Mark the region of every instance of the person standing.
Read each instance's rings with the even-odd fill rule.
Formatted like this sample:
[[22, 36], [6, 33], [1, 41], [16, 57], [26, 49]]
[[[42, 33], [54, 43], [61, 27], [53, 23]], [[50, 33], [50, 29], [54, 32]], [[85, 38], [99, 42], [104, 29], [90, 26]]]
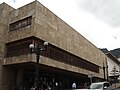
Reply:
[[33, 86], [29, 89], [31, 90], [35, 90], [35, 86]]
[[72, 89], [76, 89], [76, 84], [77, 83], [73, 82], [72, 87]]

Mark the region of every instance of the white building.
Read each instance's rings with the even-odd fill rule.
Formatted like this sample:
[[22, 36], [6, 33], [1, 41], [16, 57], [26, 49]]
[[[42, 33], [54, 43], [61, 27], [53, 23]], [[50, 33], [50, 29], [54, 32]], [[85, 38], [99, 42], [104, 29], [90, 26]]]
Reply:
[[[106, 60], [105, 58], [106, 61], [103, 61], [107, 63], [103, 63], [103, 71], [105, 79], [110, 81], [114, 83], [116, 83], [118, 81], [120, 70], [120, 63], [118, 59], [109, 51], [106, 49], [101, 49], [101, 51], [103, 51], [105, 53], [106, 57], [105, 56]], [[116, 80], [115, 81], [115, 79], [116, 79]]]

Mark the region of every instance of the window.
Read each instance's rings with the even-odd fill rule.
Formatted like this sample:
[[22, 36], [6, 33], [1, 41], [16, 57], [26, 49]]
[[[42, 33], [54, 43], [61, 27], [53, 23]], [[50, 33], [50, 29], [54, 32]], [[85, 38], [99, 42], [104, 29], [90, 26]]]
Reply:
[[15, 56], [24, 55], [30, 53], [29, 45], [31, 44], [31, 41], [22, 41], [24, 42], [15, 43], [11, 43], [7, 44], [6, 48], [7, 48], [6, 58], [7, 57], [11, 57]]
[[[50, 58], [60, 62], [63, 62], [68, 64], [71, 65], [82, 68], [88, 70], [98, 73], [99, 73], [99, 66], [96, 65], [81, 58], [77, 56], [63, 50], [50, 44], [49, 43], [47, 52], [41, 52], [41, 54], [42, 56]], [[7, 51], [6, 56], [7, 57], [11, 57], [15, 56], [24, 55], [30, 53], [30, 50], [29, 45], [33, 42], [34, 42], [41, 45], [42, 48], [42, 46], [44, 41], [34, 37], [35, 38], [29, 38], [22, 40], [18, 40], [20, 41], [13, 42], [6, 44]]]
[[31, 25], [32, 21], [32, 16], [31, 16], [29, 17], [28, 17], [24, 19], [20, 20], [10, 24], [9, 26], [9, 30], [12, 31], [14, 31], [27, 26]]
[[49, 45], [48, 50], [48, 52], [46, 53], [41, 52], [41, 56], [42, 55], [49, 58], [62, 62], [72, 65], [78, 67], [88, 70], [98, 73], [99, 71], [99, 66], [96, 65], [81, 58], [72, 54], [61, 49], [52, 45]]

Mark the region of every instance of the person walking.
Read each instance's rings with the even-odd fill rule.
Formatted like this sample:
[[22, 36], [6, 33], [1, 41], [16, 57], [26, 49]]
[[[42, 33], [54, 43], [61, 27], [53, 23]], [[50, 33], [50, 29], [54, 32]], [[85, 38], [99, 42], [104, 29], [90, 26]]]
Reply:
[[73, 82], [72, 87], [72, 89], [76, 89], [76, 84], [77, 83]]
[[35, 86], [33, 86], [29, 89], [31, 90], [35, 90]]

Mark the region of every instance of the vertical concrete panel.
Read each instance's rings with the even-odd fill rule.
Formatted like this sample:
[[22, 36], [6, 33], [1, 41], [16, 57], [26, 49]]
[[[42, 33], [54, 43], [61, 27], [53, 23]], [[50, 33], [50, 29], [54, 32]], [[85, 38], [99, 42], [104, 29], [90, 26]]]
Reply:
[[0, 5], [0, 13], [1, 11], [0, 16], [0, 90], [9, 90], [9, 89], [11, 86], [14, 80], [13, 78], [14, 76], [13, 71], [8, 69], [4, 67], [3, 66], [5, 51], [5, 36], [7, 31], [8, 25], [8, 18], [5, 17], [8, 17], [10, 11], [14, 9], [8, 5], [4, 3], [1, 4]]
[[1, 73], [1, 77], [0, 81], [1, 79], [1, 83], [0, 87], [4, 89], [0, 89], [1, 90], [8, 90], [12, 89], [12, 88], [14, 84], [15, 80], [14, 76], [15, 78], [15, 74], [13, 69], [9, 69], [5, 67], [2, 66]]
[[16, 80], [16, 84], [19, 89], [22, 88], [23, 84], [22, 86], [23, 82], [23, 70], [22, 69], [18, 69], [17, 72]]

